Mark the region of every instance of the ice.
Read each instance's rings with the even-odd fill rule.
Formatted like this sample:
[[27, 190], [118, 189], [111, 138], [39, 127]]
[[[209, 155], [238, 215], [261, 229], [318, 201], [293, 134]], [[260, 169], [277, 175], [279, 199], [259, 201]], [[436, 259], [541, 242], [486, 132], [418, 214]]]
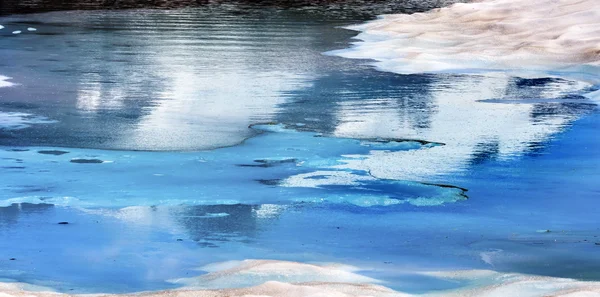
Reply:
[[[538, 0], [525, 2], [517, 0], [491, 0], [454, 5], [425, 13], [386, 15], [365, 24], [347, 27], [362, 32], [356, 37], [360, 40], [352, 48], [327, 53], [349, 58], [378, 60], [375, 65], [381, 70], [404, 74], [434, 72], [476, 74], [462, 92], [434, 91], [433, 97], [438, 112], [433, 114], [428, 129], [407, 128], [393, 113], [393, 108], [375, 118], [367, 115], [359, 121], [352, 107], [340, 106], [339, 118], [342, 123], [336, 129], [335, 135], [342, 137], [356, 137], [373, 134], [375, 129], [379, 135], [398, 134], [445, 143], [447, 145], [426, 150], [389, 153], [376, 152], [366, 160], [348, 161], [347, 169], [368, 167], [372, 175], [382, 178], [394, 178], [414, 180], [431, 180], [438, 176], [456, 173], [466, 167], [482, 142], [497, 147], [496, 157], [504, 160], [522, 155], [532, 143], [544, 142], [580, 116], [567, 114], [544, 117], [542, 121], [531, 125], [531, 115], [536, 113], [536, 104], [510, 104], [505, 100], [478, 101], [484, 98], [497, 98], [509, 92], [512, 82], [511, 75], [527, 78], [552, 77], [558, 76], [581, 80], [580, 85], [588, 84], [587, 92], [581, 95], [597, 103], [598, 91], [592, 86], [600, 82], [600, 33], [599, 28], [600, 6], [595, 0]], [[486, 90], [470, 97], [473, 89]], [[551, 98], [559, 94], [544, 94], [543, 97]], [[382, 128], [381, 121], [391, 123]], [[395, 127], [404, 127], [400, 134]]]
[[[398, 293], [384, 287], [375, 285], [361, 284], [331, 283], [319, 283], [321, 282], [293, 284], [276, 281], [270, 281], [260, 285], [248, 288], [216, 290], [189, 290], [146, 292], [138, 294], [121, 295], [109, 294], [104, 294], [101, 296], [112, 297], [120, 296], [125, 297], [141, 296], [142, 297], [165, 297], [169, 296], [186, 297], [193, 297], [197, 296], [210, 297], [255, 297], [259, 296], [264, 297], [278, 297], [282, 296], [291, 297], [362, 297], [366, 296], [379, 297], [399, 297], [410, 296], [404, 294]], [[2, 297], [56, 297], [79, 296], [86, 296], [84, 295], [76, 295], [58, 294], [53, 292], [43, 291], [27, 291], [22, 289], [28, 287], [22, 284], [9, 284], [0, 285], [0, 289], [6, 293], [0, 293]]]
[[[375, 279], [359, 275], [356, 267], [337, 264], [322, 265], [272, 260], [244, 260], [218, 263], [202, 268], [207, 274], [192, 278], [173, 280], [186, 286], [180, 289], [130, 294], [101, 294], [108, 297], [130, 297], [134, 296], [149, 297], [165, 297], [174, 296], [181, 297], [204, 296], [210, 297], [231, 296], [262, 296], [319, 297], [331, 296], [340, 297], [357, 297], [362, 296], [385, 297], [451, 297], [466, 296], [499, 297], [509, 296], [532, 297], [554, 296], [561, 297], [600, 297], [600, 282], [587, 282], [570, 279], [538, 276], [513, 273], [502, 273], [489, 270], [470, 270], [423, 272], [417, 273], [431, 277], [465, 283], [460, 288], [430, 291], [419, 294], [412, 294], [391, 290]], [[46, 287], [13, 282], [14, 283], [0, 283], [0, 297], [53, 297], [86, 296], [82, 295], [57, 293]]]
[[585, 95], [588, 98], [595, 101], [596, 102], [600, 102], [600, 90], [596, 90], [596, 91], [591, 92]]
[[513, 296], [528, 297], [554, 296], [561, 297], [576, 297], [600, 296], [600, 282], [591, 282], [579, 281], [571, 279], [546, 277], [513, 273], [500, 273], [492, 271], [487, 271], [473, 270], [471, 271], [457, 271], [439, 272], [427, 273], [430, 275], [448, 279], [461, 280], [465, 280], [469, 281], [469, 285], [463, 288], [457, 290], [435, 293], [426, 294], [426, 296], [437, 297], [479, 296], [488, 297]]
[[0, 30], [6, 28], [4, 26], [0, 25]]
[[596, 0], [564, 0], [560, 1], [548, 0], [523, 1], [517, 0], [489, 0], [462, 4], [457, 4], [426, 13], [387, 15], [366, 24], [348, 27], [362, 32], [358, 37], [361, 41], [349, 50], [337, 51], [333, 53], [347, 58], [375, 59], [379, 61], [375, 64], [383, 70], [401, 73], [444, 72], [484, 72], [507, 71], [524, 76], [546, 76], [547, 71], [570, 72], [577, 76], [582, 72], [597, 76], [600, 63], [600, 49], [598, 45], [600, 41], [600, 6]]
[[376, 280], [356, 273], [359, 269], [355, 267], [343, 265], [323, 265], [309, 264], [294, 262], [266, 260], [246, 260], [227, 263], [214, 264], [207, 268], [213, 272], [198, 277], [173, 280], [171, 281], [180, 284], [184, 284], [186, 288], [218, 289], [256, 286], [272, 280], [288, 283], [324, 282], [349, 283], [380, 283]]
[[[359, 160], [378, 151], [392, 152], [420, 150], [431, 150], [434, 146], [427, 142], [404, 140], [382, 140], [366, 142], [359, 139], [325, 137], [314, 133], [297, 131], [280, 125], [258, 125], [253, 127], [266, 133], [247, 140], [244, 145], [199, 152], [140, 152], [97, 150], [73, 148], [30, 147], [27, 151], [12, 149], [8, 147], [0, 151], [1, 165], [6, 169], [10, 169], [0, 181], [0, 203], [5, 206], [15, 203], [50, 203], [63, 206], [76, 206], [88, 208], [167, 205], [262, 204], [274, 204], [283, 205], [307, 202], [315, 203], [352, 204], [360, 206], [385, 206], [403, 203], [422, 206], [431, 206], [460, 201], [466, 198], [462, 189], [390, 179], [384, 180], [371, 176], [364, 169], [348, 170], [343, 167], [352, 160]], [[11, 114], [4, 126], [11, 129], [21, 129], [31, 124], [31, 114]], [[283, 197], [278, 193], [280, 188], [297, 188], [300, 193]], [[264, 206], [256, 212], [260, 216], [273, 216], [269, 213], [278, 209]], [[388, 194], [377, 193], [386, 190], [393, 190]], [[33, 118], [37, 123], [44, 120]], [[72, 197], [75, 199], [64, 199], [60, 197]]]
[[[94, 126], [105, 115], [110, 119], [126, 117], [130, 126], [143, 130], [132, 141], [143, 144], [164, 141], [163, 149], [199, 148], [195, 146], [176, 146], [177, 142], [194, 134], [172, 128], [184, 125], [191, 131], [204, 127], [196, 121], [214, 115], [215, 127], [231, 132], [219, 117], [242, 114], [239, 128], [243, 135], [261, 134], [236, 146], [201, 152], [158, 152], [103, 150], [48, 146], [32, 147], [24, 135], [37, 129], [1, 129], [25, 145], [0, 147], [0, 197], [1, 231], [0, 251], [20, 261], [2, 261], [2, 277], [9, 277], [12, 268], [22, 281], [62, 281], [52, 287], [67, 293], [70, 288], [106, 293], [154, 290], [134, 296], [407, 296], [395, 273], [411, 273], [425, 265], [492, 268], [496, 270], [591, 278], [598, 264], [593, 241], [597, 224], [596, 213], [589, 206], [597, 192], [597, 157], [591, 149], [597, 127], [581, 118], [588, 99], [562, 96], [579, 94], [591, 84], [549, 79], [540, 81], [488, 74], [484, 76], [397, 75], [362, 69], [353, 76], [321, 81], [285, 100], [278, 96], [296, 88], [287, 86], [268, 88], [279, 80], [263, 78], [251, 82], [243, 75], [231, 76], [249, 83], [235, 98], [206, 97], [226, 104], [186, 101], [193, 96], [209, 94], [213, 87], [190, 85], [198, 69], [182, 67], [183, 71], [152, 94], [174, 100], [157, 101], [142, 109], [157, 112], [132, 119], [124, 107], [132, 95], [147, 96], [141, 89], [129, 90], [135, 79], [103, 84], [99, 82], [128, 72], [106, 67], [108, 75], [89, 74], [76, 83], [77, 107]], [[423, 274], [443, 279], [462, 289], [431, 292], [435, 286], [421, 279], [421, 296], [517, 296], [519, 291], [542, 295], [597, 294], [597, 283], [488, 271], [458, 272]], [[281, 110], [300, 118], [272, 116], [286, 124], [254, 125], [253, 130], [245, 129], [255, 111], [244, 107], [228, 109], [243, 97], [254, 98], [265, 87], [273, 105], [283, 102]], [[176, 56], [146, 61], [168, 74], [176, 70], [168, 65], [198, 62], [177, 58], [191, 55], [182, 44], [173, 47]], [[566, 136], [576, 119], [593, 132]], [[189, 270], [213, 261], [265, 258], [277, 260], [243, 260]], [[50, 62], [87, 71], [97, 67], [64, 62]], [[551, 142], [543, 153], [528, 156], [537, 144]], [[177, 279], [176, 283], [189, 286], [176, 291], [163, 280]], [[363, 269], [317, 263], [321, 261], [349, 263]], [[57, 101], [48, 101], [50, 108], [30, 109], [46, 116]], [[197, 114], [188, 114], [187, 106], [208, 107]], [[302, 99], [307, 103], [303, 108], [284, 110]], [[472, 164], [485, 164], [466, 171], [467, 178], [457, 172]], [[21, 88], [4, 89], [10, 96], [23, 94]], [[225, 93], [230, 86], [220, 82], [216, 90]], [[7, 289], [6, 294], [38, 295]], [[571, 238], [556, 231], [565, 229], [573, 231]], [[387, 36], [375, 36], [372, 42], [387, 41]], [[20, 38], [5, 38], [6, 42], [27, 42]], [[552, 233], [535, 233], [540, 228], [551, 228]], [[391, 89], [382, 85], [397, 85], [407, 90]], [[312, 134], [316, 121], [323, 130]], [[353, 65], [354, 61], [327, 57]], [[57, 90], [57, 98], [70, 93]], [[439, 174], [442, 184], [432, 184]], [[42, 87], [37, 95], [50, 92]], [[68, 130], [55, 130], [57, 136]], [[56, 224], [68, 220], [69, 226]]]
[[31, 32], [33, 31], [37, 31], [37, 29], [32, 27], [27, 28], [27, 30]]
[[13, 31], [12, 34], [16, 34], [14, 35], [20, 34], [23, 32], [19, 30], [15, 30], [17, 31]]

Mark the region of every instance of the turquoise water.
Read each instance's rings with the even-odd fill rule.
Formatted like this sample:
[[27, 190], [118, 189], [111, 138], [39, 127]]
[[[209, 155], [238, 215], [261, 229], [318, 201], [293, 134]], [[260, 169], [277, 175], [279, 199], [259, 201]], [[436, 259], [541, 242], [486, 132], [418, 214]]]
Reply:
[[[338, 27], [364, 19], [288, 11], [242, 11], [231, 7], [208, 10], [96, 12], [66, 12], [0, 18], [6, 29], [0, 32], [0, 72], [13, 86], [0, 88], [0, 278], [48, 286], [64, 292], [129, 292], [179, 287], [168, 280], [202, 274], [197, 268], [213, 262], [247, 259], [274, 259], [307, 262], [340, 262], [364, 268], [361, 273], [384, 281], [385, 286], [412, 293], [456, 287], [461, 284], [415, 275], [415, 271], [477, 268], [587, 279], [599, 279], [598, 226], [599, 162], [597, 132], [600, 120], [595, 103], [582, 96], [596, 87], [588, 83], [556, 78], [531, 79], [505, 76], [451, 75], [400, 75], [373, 70], [368, 61], [348, 60], [321, 54], [346, 47], [354, 34]], [[38, 30], [14, 36], [9, 31], [32, 26]]]

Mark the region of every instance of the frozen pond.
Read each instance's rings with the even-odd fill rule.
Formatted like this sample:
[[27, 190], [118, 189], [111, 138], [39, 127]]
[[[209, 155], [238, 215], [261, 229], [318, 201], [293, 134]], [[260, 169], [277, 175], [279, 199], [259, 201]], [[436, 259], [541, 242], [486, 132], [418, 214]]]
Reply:
[[[351, 60], [322, 53], [347, 47], [355, 33], [339, 27], [364, 21], [364, 16], [267, 9], [242, 9], [227, 7], [165, 11], [60, 12], [0, 18], [0, 144], [0, 279], [47, 286], [62, 292], [132, 292], [180, 287], [210, 270], [197, 268], [216, 262], [251, 259], [350, 264], [361, 268], [360, 275], [380, 280], [385, 287], [414, 293], [459, 287], [463, 284], [414, 273], [428, 270], [483, 269], [592, 280], [600, 280], [600, 230], [597, 223], [600, 171], [600, 139], [595, 136], [600, 126], [596, 103], [582, 95], [598, 89], [592, 83], [551, 77], [543, 78], [446, 74], [403, 75], [377, 71], [365, 60]], [[225, 282], [207, 281], [195, 285], [213, 289], [257, 285], [269, 279], [240, 279]], [[298, 281], [319, 281], [303, 274]]]

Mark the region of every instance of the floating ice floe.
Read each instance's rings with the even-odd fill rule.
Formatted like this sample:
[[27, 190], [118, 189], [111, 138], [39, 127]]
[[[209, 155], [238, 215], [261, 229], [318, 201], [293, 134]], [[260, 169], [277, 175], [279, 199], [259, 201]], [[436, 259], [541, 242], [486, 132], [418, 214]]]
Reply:
[[[56, 200], [61, 205], [88, 207], [114, 207], [191, 204], [196, 205], [239, 204], [273, 204], [286, 205], [303, 203], [350, 204], [361, 207], [384, 206], [407, 204], [418, 206], [434, 206], [466, 200], [465, 189], [454, 187], [372, 177], [366, 170], [344, 168], [346, 163], [379, 151], [389, 152], [431, 149], [434, 144], [421, 141], [403, 140], [383, 141], [365, 141], [357, 139], [327, 137], [308, 132], [291, 130], [279, 125], [263, 125], [263, 134], [247, 140], [243, 146], [218, 149], [210, 152], [179, 153], [175, 152], [163, 153], [110, 151], [85, 149], [60, 149], [48, 147], [22, 148], [0, 148], [0, 157], [10, 170], [0, 181], [0, 203], [19, 203], [18, 197], [27, 198], [22, 202], [31, 202], [29, 196], [39, 195], [39, 187], [43, 188], [45, 198], [71, 196], [80, 199], [68, 201]], [[30, 114], [5, 114], [5, 129], [19, 129], [27, 126]], [[302, 188], [297, 195], [293, 195], [284, 199], [274, 187]], [[254, 213], [258, 217], [276, 216], [278, 207], [265, 207]], [[108, 188], [121, 189], [113, 195], [105, 195]], [[63, 182], [71, 179], [78, 180], [77, 184]], [[51, 186], [57, 183], [65, 184], [59, 188]], [[134, 187], [130, 184], [132, 180], [137, 180]], [[39, 185], [29, 189], [28, 185]], [[377, 194], [385, 190], [386, 195]], [[190, 176], [190, 170], [197, 173]], [[23, 165], [15, 159], [28, 164]], [[262, 126], [253, 126], [256, 130]]]
[[31, 32], [36, 31], [37, 31], [37, 29], [32, 27], [30, 27], [26, 29]]
[[15, 30], [17, 31], [13, 31], [12, 34], [16, 34], [14, 35], [20, 34], [23, 32], [19, 30]]
[[6, 28], [4, 26], [0, 25], [0, 30]]

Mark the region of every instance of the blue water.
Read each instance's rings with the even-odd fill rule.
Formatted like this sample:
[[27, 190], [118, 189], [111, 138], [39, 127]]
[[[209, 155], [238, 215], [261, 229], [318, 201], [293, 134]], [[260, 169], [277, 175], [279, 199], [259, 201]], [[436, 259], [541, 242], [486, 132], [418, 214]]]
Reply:
[[373, 70], [366, 61], [347, 60], [321, 54], [329, 50], [347, 47], [353, 33], [337, 28], [362, 18], [336, 20], [328, 15], [274, 10], [240, 12], [232, 8], [211, 10], [58, 13], [0, 18], [0, 23], [10, 29], [35, 25], [38, 31], [17, 36], [1, 35], [0, 43], [1, 73], [18, 85], [0, 90], [0, 278], [48, 286], [64, 292], [130, 292], [178, 287], [167, 280], [201, 274], [196, 268], [210, 263], [239, 259], [275, 259], [306, 262], [340, 262], [364, 268], [361, 273], [385, 281], [383, 285], [410, 293], [455, 287], [460, 284], [415, 275], [413, 271], [478, 268], [586, 279], [600, 279], [598, 210], [600, 164], [598, 132], [600, 117], [595, 104], [581, 95], [596, 88], [583, 82], [555, 78], [535, 79], [465, 75], [399, 75]]

